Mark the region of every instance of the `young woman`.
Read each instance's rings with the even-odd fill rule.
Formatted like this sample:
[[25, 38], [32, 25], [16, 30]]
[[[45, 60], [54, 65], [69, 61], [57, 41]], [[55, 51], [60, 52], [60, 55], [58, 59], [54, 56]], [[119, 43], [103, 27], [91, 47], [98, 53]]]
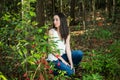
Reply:
[[66, 73], [67, 75], [71, 75], [75, 73], [75, 69], [74, 67], [78, 65], [79, 65], [79, 64], [82, 59], [83, 54], [82, 51], [78, 50], [71, 51], [70, 46], [70, 36], [68, 27], [67, 22], [65, 15], [61, 13], [58, 13], [54, 15], [53, 20], [53, 28], [49, 30], [49, 35], [50, 37], [49, 42], [51, 41], [55, 43], [56, 47], [52, 48], [55, 50], [58, 50], [58, 52], [54, 52], [51, 54], [49, 54], [47, 59], [55, 64], [55, 68], [58, 70], [62, 70], [67, 72]]

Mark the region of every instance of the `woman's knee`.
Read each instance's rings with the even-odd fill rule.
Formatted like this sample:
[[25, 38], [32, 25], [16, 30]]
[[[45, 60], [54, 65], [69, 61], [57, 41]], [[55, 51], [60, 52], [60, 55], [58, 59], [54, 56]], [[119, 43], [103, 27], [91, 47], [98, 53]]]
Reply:
[[77, 50], [77, 56], [82, 57], [83, 57], [83, 52], [81, 50]]

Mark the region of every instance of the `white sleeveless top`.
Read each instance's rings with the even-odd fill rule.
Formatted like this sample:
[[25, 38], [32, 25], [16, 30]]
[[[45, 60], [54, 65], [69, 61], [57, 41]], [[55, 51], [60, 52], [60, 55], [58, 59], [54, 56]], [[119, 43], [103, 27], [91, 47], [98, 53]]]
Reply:
[[[63, 55], [65, 52], [65, 44], [63, 39], [62, 41], [58, 35], [57, 31], [55, 29], [51, 29], [53, 33], [53, 41], [55, 42], [56, 48], [56, 49], [60, 51], [60, 55]], [[51, 61], [58, 60], [53, 54], [48, 54], [48, 56], [47, 60]]]

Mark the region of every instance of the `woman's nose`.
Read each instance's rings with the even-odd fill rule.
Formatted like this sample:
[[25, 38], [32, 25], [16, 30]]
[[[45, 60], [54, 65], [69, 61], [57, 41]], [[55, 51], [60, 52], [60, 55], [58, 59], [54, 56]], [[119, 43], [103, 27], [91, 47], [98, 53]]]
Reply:
[[54, 19], [54, 24], [56, 24], [56, 21]]

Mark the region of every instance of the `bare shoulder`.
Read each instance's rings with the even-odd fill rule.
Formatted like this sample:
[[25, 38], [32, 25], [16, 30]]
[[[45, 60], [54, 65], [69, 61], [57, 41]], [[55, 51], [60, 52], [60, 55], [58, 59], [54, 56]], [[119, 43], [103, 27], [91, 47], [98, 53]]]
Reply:
[[49, 31], [49, 35], [53, 35], [54, 29], [50, 29]]

